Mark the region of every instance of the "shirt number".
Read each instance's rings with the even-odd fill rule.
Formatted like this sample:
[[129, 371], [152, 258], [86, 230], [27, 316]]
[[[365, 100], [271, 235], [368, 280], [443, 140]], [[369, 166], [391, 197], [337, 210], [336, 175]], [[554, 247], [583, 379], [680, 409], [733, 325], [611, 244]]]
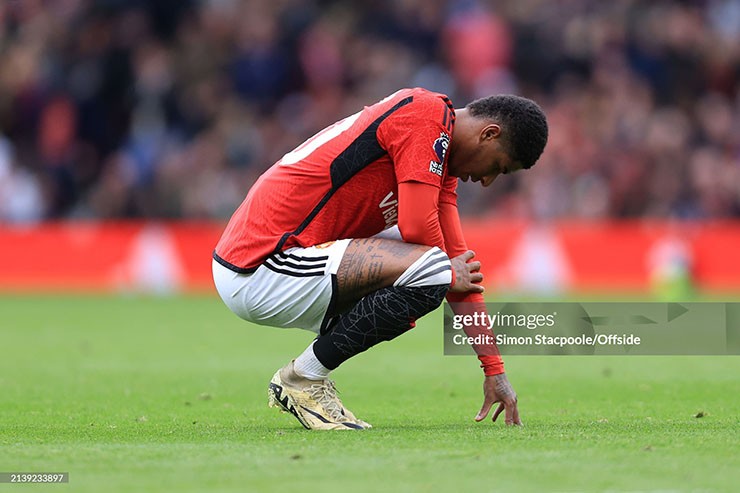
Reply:
[[341, 134], [352, 126], [359, 117], [361, 112], [358, 112], [328, 127], [311, 137], [295, 149], [289, 152], [283, 156], [279, 163], [281, 165], [292, 165], [301, 161], [307, 157], [317, 149], [323, 145]]

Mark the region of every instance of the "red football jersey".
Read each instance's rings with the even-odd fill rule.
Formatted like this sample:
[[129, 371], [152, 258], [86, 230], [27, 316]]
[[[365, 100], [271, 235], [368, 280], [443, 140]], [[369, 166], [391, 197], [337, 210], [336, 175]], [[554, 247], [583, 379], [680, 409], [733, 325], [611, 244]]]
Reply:
[[214, 252], [215, 259], [232, 270], [245, 273], [254, 271], [270, 254], [296, 246], [307, 247], [338, 239], [370, 237], [397, 223], [398, 183], [414, 181], [440, 187], [440, 201], [455, 202], [457, 179], [448, 175], [446, 161], [447, 152], [455, 120], [454, 106], [445, 95], [418, 88], [401, 90], [377, 103], [326, 128], [284, 156], [258, 179], [228, 224]]

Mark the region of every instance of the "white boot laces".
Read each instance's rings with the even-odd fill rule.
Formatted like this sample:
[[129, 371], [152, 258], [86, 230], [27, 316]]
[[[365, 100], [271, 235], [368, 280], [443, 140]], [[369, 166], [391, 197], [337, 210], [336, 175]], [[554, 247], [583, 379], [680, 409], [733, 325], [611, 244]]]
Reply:
[[316, 400], [326, 411], [333, 420], [338, 421], [346, 420], [341, 403], [336, 394], [337, 391], [334, 385], [334, 382], [330, 380], [325, 380], [324, 382], [311, 385], [308, 391], [312, 398]]

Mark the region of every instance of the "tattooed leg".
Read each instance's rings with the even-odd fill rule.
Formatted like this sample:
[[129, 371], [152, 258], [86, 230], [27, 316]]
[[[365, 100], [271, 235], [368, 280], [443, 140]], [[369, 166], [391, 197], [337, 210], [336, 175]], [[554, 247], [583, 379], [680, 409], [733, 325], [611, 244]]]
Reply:
[[336, 313], [342, 313], [352, 306], [365, 296], [382, 288], [390, 286], [416, 261], [432, 248], [424, 245], [411, 244], [389, 239], [369, 238], [352, 240], [346, 250], [337, 272], [337, 278], [338, 292]]

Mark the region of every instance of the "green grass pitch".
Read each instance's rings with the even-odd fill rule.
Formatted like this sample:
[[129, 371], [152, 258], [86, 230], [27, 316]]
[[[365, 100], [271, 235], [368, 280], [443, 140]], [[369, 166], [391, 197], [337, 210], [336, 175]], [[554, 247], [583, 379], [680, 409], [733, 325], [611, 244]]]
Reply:
[[347, 406], [376, 427], [364, 432], [308, 432], [291, 417], [266, 406], [266, 387], [274, 371], [303, 349], [311, 338], [307, 332], [256, 327], [239, 320], [214, 296], [158, 298], [89, 296], [0, 296], [0, 471], [69, 471], [69, 484], [45, 485], [0, 484], [0, 491], [105, 492], [157, 491], [168, 492], [314, 491], [329, 492], [422, 491], [569, 491], [738, 491], [740, 483], [740, 357], [508, 357], [508, 374], [519, 394], [524, 428], [506, 428], [502, 423], [472, 422], [481, 402], [481, 375], [474, 358], [442, 356], [441, 310], [423, 319], [411, 333], [375, 348], [345, 364], [334, 376]]

